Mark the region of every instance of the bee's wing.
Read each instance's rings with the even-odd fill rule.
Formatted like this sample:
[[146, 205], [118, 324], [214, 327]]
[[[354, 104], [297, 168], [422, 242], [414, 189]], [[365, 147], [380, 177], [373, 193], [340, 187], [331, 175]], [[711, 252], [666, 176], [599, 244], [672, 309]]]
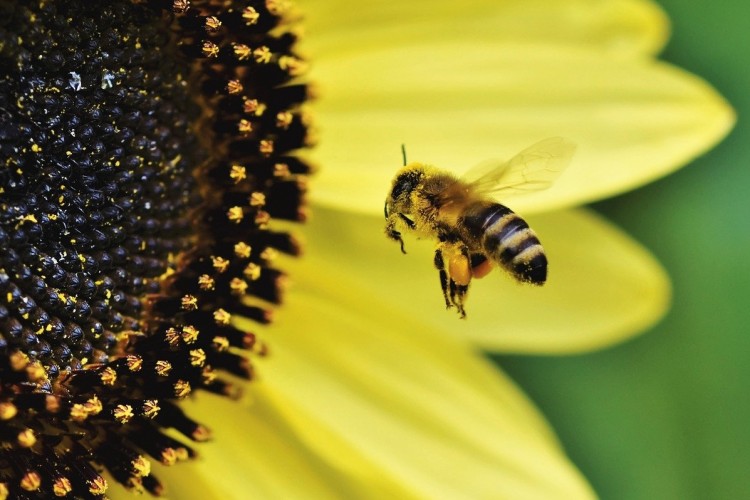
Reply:
[[474, 192], [478, 194], [490, 194], [494, 196], [508, 196], [546, 189], [551, 186], [556, 179], [568, 165], [576, 149], [575, 144], [568, 140], [560, 137], [554, 137], [540, 141], [522, 151], [507, 161], [492, 160], [483, 162], [469, 170], [461, 179]]

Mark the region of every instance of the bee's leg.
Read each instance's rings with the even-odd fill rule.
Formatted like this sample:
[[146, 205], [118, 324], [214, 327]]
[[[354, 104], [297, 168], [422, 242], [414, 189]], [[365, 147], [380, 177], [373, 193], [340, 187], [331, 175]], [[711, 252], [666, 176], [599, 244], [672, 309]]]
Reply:
[[393, 218], [389, 217], [386, 224], [386, 235], [391, 239], [400, 243], [400, 246], [402, 253], [406, 254], [404, 246], [404, 242], [399, 231], [396, 230], [395, 225], [395, 221]]
[[[455, 306], [457, 310], [462, 318], [466, 316], [464, 305], [472, 276], [471, 260], [469, 254], [468, 248], [460, 241], [444, 241], [440, 243], [436, 255], [436, 266], [441, 272], [441, 284], [443, 287], [443, 291], [448, 307]], [[441, 266], [438, 266], [438, 252], [441, 257], [440, 262]], [[444, 272], [447, 279], [447, 284], [443, 277]]]
[[435, 256], [434, 261], [435, 267], [438, 269], [441, 286], [442, 291], [446, 305], [446, 308], [450, 308], [453, 305], [449, 297], [448, 291], [449, 287], [449, 280], [447, 272], [445, 269], [445, 265], [443, 256], [442, 252], [439, 247], [435, 252]]

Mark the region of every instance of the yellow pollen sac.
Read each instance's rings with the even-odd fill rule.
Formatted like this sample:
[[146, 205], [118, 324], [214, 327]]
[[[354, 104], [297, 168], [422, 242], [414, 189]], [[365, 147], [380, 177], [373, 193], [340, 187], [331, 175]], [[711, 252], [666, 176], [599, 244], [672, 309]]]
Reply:
[[106, 367], [101, 373], [100, 378], [103, 384], [113, 386], [117, 378], [117, 374], [116, 374], [115, 370], [110, 367]]
[[228, 325], [231, 319], [231, 314], [221, 308], [214, 311], [213, 316], [216, 323], [220, 325]]
[[232, 294], [237, 295], [244, 295], [248, 287], [247, 282], [240, 278], [233, 278], [230, 283], [230, 287]]
[[158, 405], [158, 400], [146, 400], [143, 405], [141, 415], [146, 418], [151, 419], [157, 416], [161, 409]]
[[274, 249], [270, 247], [267, 247], [261, 252], [260, 257], [264, 260], [268, 262], [272, 262], [274, 260], [278, 257], [278, 252]]
[[67, 478], [63, 477], [59, 477], [54, 480], [53, 485], [53, 494], [58, 497], [62, 497], [66, 496], [73, 491], [71, 481]]
[[202, 52], [205, 57], [218, 57], [219, 51], [219, 46], [214, 43], [210, 41], [204, 41], [202, 47]]
[[239, 184], [241, 182], [246, 179], [247, 175], [246, 174], [246, 167], [239, 165], [232, 165], [231, 170], [229, 176], [233, 180], [235, 184]]
[[25, 448], [30, 448], [36, 444], [37, 440], [35, 434], [33, 430], [28, 428], [18, 433], [17, 438], [17, 442], [20, 447]]
[[142, 361], [143, 361], [141, 357], [136, 355], [128, 355], [126, 360], [128, 367], [131, 372], [137, 372], [141, 370], [142, 366]]
[[243, 272], [246, 277], [252, 281], [256, 280], [260, 277], [261, 271], [261, 267], [255, 263], [251, 263], [246, 266]]
[[26, 472], [21, 480], [20, 484], [21, 488], [27, 491], [34, 491], [38, 490], [41, 485], [41, 477], [36, 471]]
[[103, 406], [101, 402], [96, 395], [86, 401], [84, 405], [86, 412], [90, 415], [97, 415], [103, 410]]
[[24, 353], [20, 351], [15, 351], [10, 355], [9, 360], [12, 371], [20, 371], [24, 369], [28, 366], [30, 360], [28, 356]]
[[171, 371], [172, 367], [171, 363], [165, 360], [160, 360], [155, 363], [155, 372], [160, 376], [164, 377], [168, 376]]
[[182, 380], [178, 380], [174, 385], [174, 394], [176, 398], [181, 399], [187, 396], [192, 390], [189, 382]]
[[151, 471], [151, 465], [150, 461], [140, 455], [130, 463], [133, 471], [139, 476], [144, 477], [149, 475]]
[[174, 465], [177, 461], [177, 454], [175, 449], [170, 447], [171, 448], [166, 448], [162, 450], [161, 455], [161, 464], [168, 466]]
[[197, 330], [194, 326], [190, 325], [186, 325], [182, 327], [182, 340], [187, 344], [191, 344], [195, 342], [198, 338], [199, 334], [199, 330]]
[[273, 176], [282, 178], [287, 177], [291, 175], [291, 173], [288, 165], [283, 163], [278, 163], [274, 165], [274, 169]]
[[225, 259], [221, 257], [212, 256], [212, 264], [215, 269], [220, 273], [225, 272], [228, 268], [230, 263], [229, 260]]
[[173, 346], [177, 345], [180, 339], [180, 335], [178, 331], [173, 327], [169, 327], [165, 332], [165, 338], [168, 343]]
[[88, 418], [89, 413], [86, 408], [83, 404], [74, 404], [71, 408], [70, 413], [70, 417], [73, 421], [78, 422], [82, 422]]
[[272, 53], [268, 46], [262, 46], [257, 48], [253, 51], [253, 55], [255, 60], [258, 64], [266, 64], [270, 62], [272, 57]]
[[276, 126], [282, 129], [287, 130], [291, 124], [293, 120], [293, 114], [288, 111], [285, 111], [277, 113], [276, 118]]
[[132, 406], [124, 404], [119, 404], [113, 411], [113, 416], [119, 423], [124, 424], [130, 421], [134, 415]]
[[243, 220], [244, 214], [242, 207], [236, 206], [229, 208], [227, 215], [229, 220], [238, 224]]
[[260, 207], [265, 205], [266, 201], [266, 197], [264, 193], [260, 192], [252, 192], [249, 201], [250, 206], [255, 207]]
[[181, 300], [181, 309], [189, 311], [193, 311], [198, 309], [198, 300], [196, 296], [190, 295], [184, 295]]
[[233, 51], [238, 60], [241, 61], [247, 60], [252, 54], [252, 49], [248, 46], [244, 44], [233, 44]]
[[258, 22], [260, 15], [257, 10], [252, 7], [247, 7], [243, 9], [242, 16], [243, 19], [248, 26], [256, 24]]
[[204, 274], [199, 277], [198, 282], [200, 289], [205, 290], [213, 290], [215, 287], [215, 282], [213, 278], [206, 274]]
[[213, 16], [208, 16], [205, 21], [205, 28], [208, 33], [215, 33], [221, 27], [222, 23], [217, 17]]
[[173, 11], [178, 14], [183, 13], [187, 11], [190, 3], [189, 0], [174, 0], [173, 5]]
[[238, 122], [237, 126], [239, 132], [243, 134], [248, 134], [252, 132], [253, 130], [253, 126], [252, 122], [246, 119], [242, 119]]
[[94, 495], [104, 495], [108, 487], [106, 480], [103, 477], [99, 476], [95, 479], [87, 482], [89, 488], [89, 492]]
[[202, 367], [205, 363], [206, 357], [204, 349], [195, 349], [190, 351], [190, 365], [197, 367]]
[[245, 89], [240, 81], [236, 79], [231, 79], [227, 84], [227, 90], [230, 95], [234, 95], [242, 93], [242, 91]]
[[256, 215], [254, 219], [255, 224], [260, 228], [263, 229], [267, 226], [271, 219], [270, 215], [267, 211], [259, 210]]
[[212, 343], [215, 349], [220, 352], [225, 351], [229, 348], [229, 342], [227, 338], [222, 336], [217, 336], [212, 339]]
[[257, 150], [264, 156], [271, 156], [273, 153], [273, 140], [269, 139], [263, 139], [260, 141], [260, 145]]
[[17, 412], [18, 412], [17, 408], [13, 403], [9, 402], [2, 402], [0, 405], [0, 420], [5, 421], [9, 420], [16, 416]]
[[236, 256], [240, 258], [249, 258], [251, 254], [252, 250], [251, 246], [243, 242], [239, 242], [234, 245], [234, 251]]

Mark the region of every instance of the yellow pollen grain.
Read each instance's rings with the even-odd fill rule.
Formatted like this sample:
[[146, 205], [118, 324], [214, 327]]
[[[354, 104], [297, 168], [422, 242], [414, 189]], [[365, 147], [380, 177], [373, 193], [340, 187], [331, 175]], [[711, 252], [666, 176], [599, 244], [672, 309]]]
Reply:
[[274, 170], [273, 175], [276, 177], [287, 177], [291, 175], [291, 173], [288, 165], [283, 163], [275, 163], [274, 166]]
[[115, 370], [110, 367], [107, 367], [101, 372], [100, 377], [101, 380], [104, 385], [108, 385], [113, 386], [117, 378], [117, 374], [116, 374]]
[[242, 16], [243, 19], [248, 26], [256, 24], [258, 22], [260, 15], [256, 9], [252, 7], [247, 7], [243, 9]]
[[177, 345], [179, 341], [180, 337], [179, 332], [173, 327], [169, 327], [165, 332], [165, 338], [168, 343], [173, 346]]
[[260, 209], [256, 214], [254, 220], [255, 224], [261, 229], [265, 228], [270, 221], [271, 218], [269, 213]]
[[93, 480], [86, 482], [89, 488], [89, 492], [94, 495], [104, 495], [108, 487], [106, 480], [103, 477], [99, 476]]
[[98, 415], [103, 410], [103, 406], [101, 402], [97, 396], [93, 396], [93, 397], [86, 401], [84, 405], [87, 413], [90, 415]]
[[113, 416], [119, 423], [124, 424], [130, 421], [134, 415], [133, 411], [132, 406], [124, 404], [119, 404], [113, 411]]
[[210, 41], [204, 41], [202, 47], [202, 52], [205, 57], [214, 57], [212, 58], [218, 57], [219, 51], [219, 46], [214, 43]]
[[190, 354], [190, 364], [196, 367], [200, 367], [204, 366], [206, 359], [206, 355], [204, 349], [195, 349], [190, 351], [189, 356]]
[[215, 287], [215, 280], [208, 275], [203, 273], [198, 279], [198, 284], [200, 289], [205, 290], [213, 290]]
[[227, 90], [230, 95], [234, 95], [242, 93], [242, 91], [245, 89], [240, 81], [236, 79], [231, 79], [227, 84]]
[[190, 295], [186, 295], [181, 298], [181, 309], [188, 311], [193, 311], [198, 309], [198, 300], [196, 296]]
[[243, 220], [244, 214], [242, 207], [238, 206], [235, 206], [230, 208], [227, 212], [227, 217], [229, 220], [238, 224]]
[[261, 192], [252, 192], [249, 201], [250, 206], [255, 207], [260, 207], [265, 205], [266, 201], [266, 195]]
[[241, 165], [232, 165], [229, 176], [234, 182], [236, 184], [240, 183], [247, 178], [246, 167]]
[[170, 362], [165, 360], [160, 360], [155, 363], [155, 371], [158, 376], [167, 377], [171, 371], [172, 367]]
[[6, 401], [0, 403], [0, 420], [5, 421], [9, 420], [16, 416], [18, 410], [16, 406], [10, 402]]
[[247, 134], [251, 133], [253, 130], [253, 126], [252, 122], [246, 119], [240, 119], [240, 120], [237, 125], [238, 130], [240, 133]]
[[195, 326], [190, 325], [186, 325], [182, 327], [182, 337], [183, 341], [187, 344], [191, 344], [195, 342], [198, 338], [199, 334], [199, 330], [194, 327]]
[[53, 485], [53, 494], [58, 497], [62, 497], [66, 496], [73, 491], [72, 484], [68, 478], [63, 477], [59, 477], [54, 480]]
[[257, 280], [261, 274], [261, 268], [258, 264], [254, 263], [249, 263], [243, 271], [244, 276], [253, 281]]
[[17, 438], [17, 442], [20, 447], [25, 448], [30, 448], [36, 444], [37, 439], [33, 430], [27, 428], [18, 433]]
[[35, 471], [31, 471], [24, 474], [24, 475], [20, 482], [20, 485], [23, 490], [30, 491], [34, 491], [38, 490], [41, 485], [41, 476]]
[[249, 258], [252, 251], [252, 247], [247, 244], [243, 242], [239, 242], [234, 245], [234, 252], [237, 257], [242, 258]]
[[252, 51], [250, 47], [244, 44], [233, 44], [233, 51], [238, 60], [243, 61], [248, 59], [252, 55]]
[[221, 336], [217, 336], [212, 339], [212, 343], [215, 349], [220, 352], [225, 351], [229, 348], [229, 340], [225, 337]]
[[161, 455], [161, 464], [168, 466], [174, 465], [177, 461], [177, 454], [174, 448], [166, 448], [162, 450]]
[[189, 0], [174, 0], [173, 5], [173, 11], [176, 13], [183, 13], [187, 11], [190, 3]]
[[128, 369], [132, 372], [139, 372], [142, 368], [142, 361], [143, 361], [141, 357], [136, 355], [129, 355], [125, 358], [128, 366]]
[[174, 385], [174, 394], [176, 398], [181, 399], [189, 395], [191, 391], [191, 387], [188, 381], [182, 380], [178, 380]]
[[270, 262], [274, 260], [278, 257], [278, 252], [274, 249], [270, 247], [268, 247], [262, 251], [260, 255], [261, 258], [268, 262]]
[[248, 287], [247, 282], [240, 278], [233, 278], [230, 283], [230, 288], [233, 295], [244, 295]]
[[38, 144], [34, 143], [31, 147], [32, 152], [37, 153], [41, 152], [42, 150], [42, 149]]
[[272, 53], [268, 46], [262, 46], [257, 48], [253, 52], [253, 56], [255, 60], [258, 64], [266, 64], [270, 62], [272, 57]]
[[146, 418], [151, 419], [157, 416], [161, 409], [158, 405], [158, 400], [146, 400], [143, 404], [141, 415]]
[[228, 268], [230, 263], [229, 260], [223, 258], [219, 256], [211, 256], [213, 266], [217, 271], [217, 272], [221, 273], [225, 272]]
[[208, 16], [205, 21], [205, 28], [208, 33], [215, 33], [220, 28], [222, 24], [220, 20], [215, 16]]
[[73, 421], [77, 422], [81, 422], [87, 419], [89, 414], [84, 405], [79, 403], [75, 403], [71, 408], [70, 413], [70, 417]]
[[151, 471], [151, 465], [150, 461], [140, 455], [132, 461], [131, 464], [132, 471], [137, 475], [141, 477], [144, 477], [149, 475]]
[[283, 111], [276, 114], [276, 126], [282, 129], [287, 130], [291, 124], [293, 120], [293, 114], [288, 111]]
[[231, 314], [222, 308], [215, 310], [213, 316], [215, 322], [220, 325], [229, 325], [231, 318]]
[[202, 380], [204, 384], [209, 384], [215, 381], [218, 376], [216, 372], [209, 366], [205, 366], [202, 371]]

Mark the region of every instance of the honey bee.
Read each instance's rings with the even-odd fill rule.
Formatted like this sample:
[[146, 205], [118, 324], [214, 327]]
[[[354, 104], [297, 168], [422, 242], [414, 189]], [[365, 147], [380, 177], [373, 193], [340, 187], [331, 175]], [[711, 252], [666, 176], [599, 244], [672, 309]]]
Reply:
[[493, 263], [510, 273], [519, 282], [540, 285], [545, 283], [547, 276], [547, 259], [542, 246], [535, 233], [522, 218], [507, 207], [492, 199], [496, 196], [505, 196], [548, 188], [567, 166], [575, 151], [575, 145], [566, 139], [556, 137], [543, 140], [522, 151], [508, 161], [493, 161], [482, 163], [459, 178], [448, 172], [420, 163], [407, 164], [404, 153], [404, 164], [393, 180], [390, 192], [385, 202], [386, 236], [401, 244], [401, 251], [405, 253], [402, 231], [411, 231], [420, 236], [435, 237], [437, 241], [434, 259], [447, 309], [454, 306], [462, 319], [466, 316], [465, 303], [472, 277], [482, 277], [490, 271]]

